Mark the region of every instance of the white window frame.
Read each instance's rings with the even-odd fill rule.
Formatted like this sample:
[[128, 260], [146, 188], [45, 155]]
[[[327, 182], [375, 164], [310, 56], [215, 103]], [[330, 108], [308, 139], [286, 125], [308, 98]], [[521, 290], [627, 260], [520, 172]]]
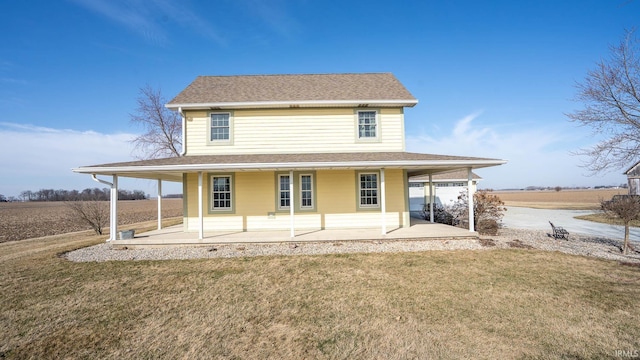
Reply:
[[[210, 202], [209, 207], [211, 212], [226, 212], [233, 211], [234, 200], [233, 183], [233, 176], [225, 174], [211, 174], [210, 177]], [[228, 178], [229, 190], [227, 191], [220, 191], [217, 193], [228, 193], [230, 199], [224, 199], [221, 201], [229, 201], [229, 206], [217, 207], [214, 205], [215, 201], [220, 201], [220, 199], [215, 199], [215, 194], [214, 190], [216, 178]]]
[[[314, 208], [314, 183], [313, 174], [308, 173], [304, 173], [299, 175], [299, 189], [300, 209], [306, 210]], [[310, 189], [303, 189], [303, 177], [308, 176], [310, 180]], [[309, 201], [310, 199], [311, 205], [303, 205], [304, 199], [303, 192], [308, 192], [310, 196]]]
[[[228, 145], [233, 143], [233, 113], [229, 111], [225, 111], [221, 112], [210, 112], [209, 115], [207, 125], [208, 125], [207, 130], [207, 143], [211, 145]], [[213, 115], [228, 115], [228, 139], [212, 139], [213, 131]]]
[[[379, 141], [380, 137], [381, 128], [380, 123], [380, 114], [379, 110], [375, 109], [367, 109], [365, 110], [356, 110], [355, 118], [356, 132], [356, 137], [357, 141], [362, 142], [375, 142]], [[375, 130], [375, 136], [362, 136], [360, 126], [361, 128], [360, 117], [361, 113], [374, 113], [374, 119], [375, 123], [373, 125]]]
[[[293, 179], [290, 178], [288, 174], [279, 174], [278, 177], [278, 184], [277, 182], [278, 189], [278, 193], [277, 202], [278, 210], [289, 210], [291, 205], [291, 198], [290, 189], [289, 185]], [[288, 202], [289, 202], [289, 206], [283, 206], [282, 203], [282, 194], [284, 193], [289, 193]], [[289, 178], [289, 179], [289, 184], [287, 184], [286, 189], [282, 189], [282, 178]]]
[[[381, 194], [380, 190], [380, 176], [379, 172], [358, 172], [357, 180], [358, 184], [358, 207], [361, 209], [376, 209], [380, 208], [380, 198]], [[376, 175], [376, 188], [362, 188], [362, 177], [367, 175]], [[375, 190], [375, 196], [376, 204], [363, 204], [362, 201], [363, 198], [362, 191]]]

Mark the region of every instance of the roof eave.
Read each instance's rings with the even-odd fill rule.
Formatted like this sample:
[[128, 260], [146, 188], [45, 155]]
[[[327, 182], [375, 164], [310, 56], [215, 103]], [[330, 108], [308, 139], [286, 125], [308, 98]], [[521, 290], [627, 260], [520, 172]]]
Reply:
[[260, 108], [296, 108], [300, 107], [304, 108], [323, 107], [413, 107], [418, 103], [418, 99], [382, 99], [370, 100], [318, 100], [296, 101], [260, 101], [238, 102], [221, 102], [199, 103], [169, 103], [165, 105], [168, 109], [176, 110], [180, 108], [185, 110], [222, 109], [237, 109]]
[[219, 164], [192, 164], [170, 165], [136, 166], [94, 167], [81, 167], [72, 169], [72, 172], [88, 174], [106, 174], [152, 172], [186, 172], [209, 171], [270, 171], [284, 169], [361, 169], [388, 168], [397, 168], [416, 169], [429, 167], [436, 168], [470, 168], [474, 169], [501, 165], [507, 162], [503, 160], [486, 159], [488, 160], [423, 160], [389, 161], [358, 161], [336, 162], [294, 162], [272, 163], [241, 163]]

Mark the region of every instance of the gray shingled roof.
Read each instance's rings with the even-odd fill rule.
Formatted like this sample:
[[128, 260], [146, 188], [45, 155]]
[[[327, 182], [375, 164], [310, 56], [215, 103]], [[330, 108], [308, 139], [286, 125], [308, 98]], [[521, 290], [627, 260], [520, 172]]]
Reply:
[[316, 74], [225, 76], [199, 76], [186, 88], [167, 104], [168, 108], [188, 104], [243, 103], [263, 102], [346, 101], [361, 101], [384, 100], [405, 101], [415, 104], [416, 100], [406, 88], [390, 73], [364, 73], [360, 74]]
[[272, 154], [238, 155], [198, 155], [126, 162], [113, 163], [75, 168], [74, 172], [89, 174], [127, 176], [148, 179], [160, 179], [172, 181], [182, 181], [182, 173], [201, 171], [227, 171], [262, 170], [269, 171], [291, 169], [348, 169], [399, 168], [407, 170], [409, 176], [418, 175], [430, 172], [434, 173], [469, 167], [478, 168], [503, 164], [504, 160], [482, 158], [399, 152], [370, 152], [367, 153]]
[[[455, 171], [451, 171], [432, 175], [432, 179], [435, 181], [450, 180], [468, 180], [468, 175], [467, 170], [457, 170]], [[420, 176], [415, 176], [410, 178], [410, 181], [429, 181], [429, 175], [422, 175]], [[477, 180], [483, 179], [472, 171], [472, 173], [472, 179]]]
[[95, 165], [88, 167], [128, 167], [192, 165], [207, 164], [259, 164], [312, 163], [344, 163], [358, 162], [365, 166], [367, 162], [400, 161], [398, 162], [417, 161], [500, 161], [496, 159], [442, 155], [402, 152], [366, 152], [364, 153], [320, 153], [298, 154], [258, 154], [236, 155], [196, 155], [124, 162]]

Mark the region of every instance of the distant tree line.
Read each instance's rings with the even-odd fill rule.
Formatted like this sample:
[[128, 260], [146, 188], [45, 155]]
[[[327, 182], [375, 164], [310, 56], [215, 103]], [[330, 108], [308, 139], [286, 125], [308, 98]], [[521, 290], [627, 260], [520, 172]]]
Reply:
[[[110, 199], [110, 188], [87, 188], [81, 191], [75, 190], [66, 190], [60, 189], [56, 190], [52, 189], [41, 189], [37, 191], [26, 190], [20, 193], [19, 200], [24, 201], [85, 201], [96, 200], [101, 201]], [[133, 190], [133, 191], [118, 189], [118, 200], [143, 200], [148, 198], [145, 192], [140, 190]], [[5, 197], [0, 195], [0, 201]]]

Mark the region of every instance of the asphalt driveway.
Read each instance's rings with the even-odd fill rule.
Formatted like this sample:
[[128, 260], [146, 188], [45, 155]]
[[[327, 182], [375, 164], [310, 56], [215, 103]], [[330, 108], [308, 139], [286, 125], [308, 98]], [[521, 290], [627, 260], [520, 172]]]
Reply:
[[[615, 239], [624, 239], [624, 227], [622, 226], [603, 224], [573, 218], [576, 216], [595, 213], [594, 211], [586, 210], [558, 210], [538, 209], [519, 207], [507, 207], [503, 221], [504, 227], [518, 229], [545, 230], [548, 234], [552, 232], [549, 222], [550, 220], [557, 226], [561, 226], [571, 233], [578, 233]], [[630, 240], [636, 242], [640, 242], [640, 228], [631, 227], [630, 232]]]

